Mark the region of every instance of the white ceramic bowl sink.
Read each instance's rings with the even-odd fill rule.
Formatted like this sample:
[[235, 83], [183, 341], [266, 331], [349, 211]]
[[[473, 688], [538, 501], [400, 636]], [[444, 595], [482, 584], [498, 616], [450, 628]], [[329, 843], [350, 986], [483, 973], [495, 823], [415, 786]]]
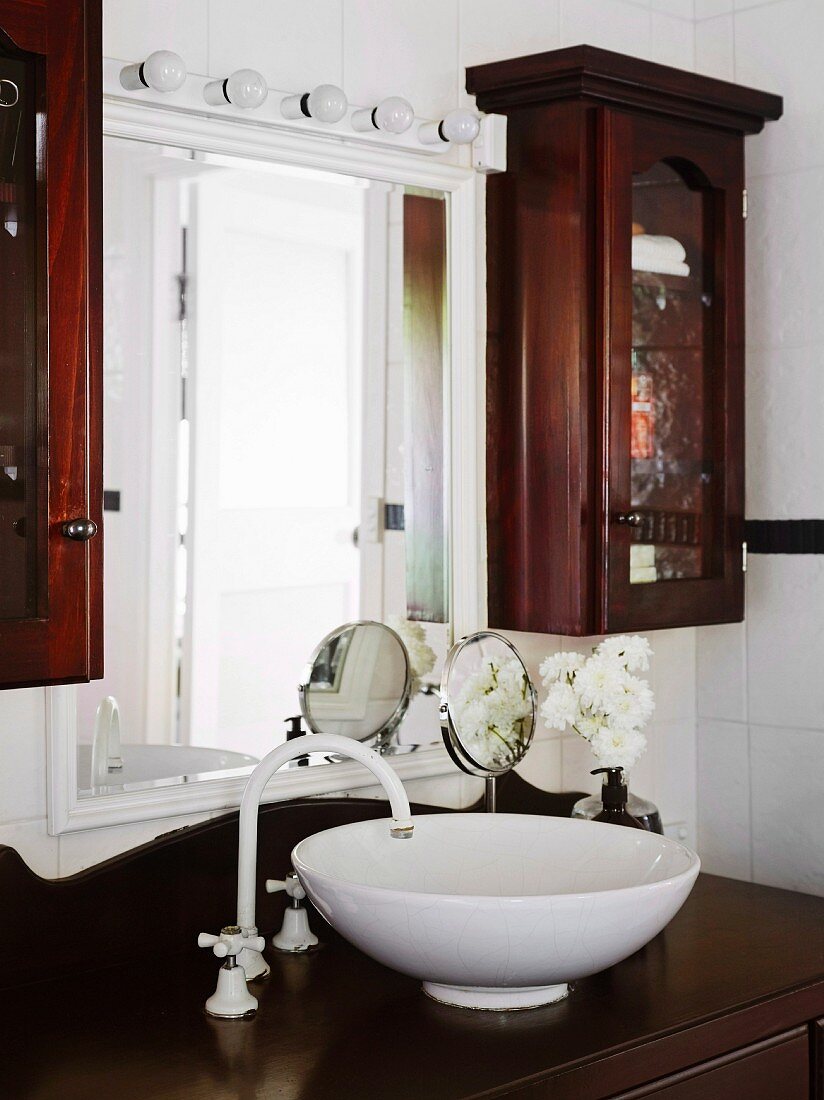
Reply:
[[386, 819], [355, 823], [315, 834], [295, 846], [292, 863], [310, 899], [336, 930], [367, 955], [396, 970], [421, 980], [427, 993], [439, 1001], [466, 1007], [497, 1009], [530, 1008], [565, 996], [568, 982], [599, 972], [637, 951], [666, 926], [687, 899], [699, 871], [699, 857], [679, 843], [644, 831], [590, 821], [510, 814], [445, 814], [415, 817], [414, 835], [408, 840], [392, 839]]

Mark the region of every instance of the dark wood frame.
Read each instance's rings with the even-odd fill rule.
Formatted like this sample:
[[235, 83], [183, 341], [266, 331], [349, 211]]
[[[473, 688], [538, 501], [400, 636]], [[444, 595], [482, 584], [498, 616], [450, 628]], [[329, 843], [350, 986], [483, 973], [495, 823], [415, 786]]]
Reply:
[[[584, 46], [468, 69], [467, 87], [483, 110], [508, 114], [508, 171], [487, 180], [487, 499], [490, 626], [498, 628], [577, 635], [732, 621], [743, 618], [742, 542], [743, 538], [743, 137], [782, 113], [780, 97]], [[630, 529], [614, 522], [629, 506], [629, 403], [631, 303], [617, 273], [628, 270], [632, 172], [640, 165], [675, 159], [694, 170], [715, 193], [714, 226], [717, 314], [724, 319], [713, 337], [717, 361], [723, 364], [714, 388], [714, 452], [724, 473], [718, 479], [719, 567], [706, 579], [629, 586]]]
[[[39, 175], [45, 179], [45, 212], [48, 258], [47, 310], [41, 320], [48, 338], [48, 361], [39, 380], [41, 429], [40, 470], [47, 483], [48, 514], [44, 514], [42, 564], [47, 578], [43, 614], [37, 618], [0, 621], [0, 687], [82, 681], [102, 676], [102, 165], [102, 53], [100, 0], [0, 0], [0, 30], [19, 49], [39, 56], [46, 131], [45, 152]], [[63, 523], [83, 516], [95, 521], [99, 533], [89, 542], [77, 542], [63, 536]]]

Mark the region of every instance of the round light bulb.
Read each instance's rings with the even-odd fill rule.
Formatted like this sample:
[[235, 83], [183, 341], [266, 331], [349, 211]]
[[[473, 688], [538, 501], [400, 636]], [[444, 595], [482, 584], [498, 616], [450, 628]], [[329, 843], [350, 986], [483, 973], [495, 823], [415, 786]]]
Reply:
[[376, 107], [373, 113], [374, 123], [377, 128], [388, 133], [399, 134], [403, 133], [409, 129], [414, 121], [414, 111], [410, 103], [401, 97], [392, 96], [385, 99]]
[[458, 144], [468, 144], [475, 140], [480, 131], [480, 121], [476, 115], [468, 110], [459, 108], [448, 113], [441, 122], [439, 129], [444, 140]]
[[337, 122], [346, 114], [348, 103], [347, 97], [341, 88], [330, 84], [318, 85], [308, 96], [307, 107], [311, 118], [329, 124]]
[[166, 93], [179, 89], [183, 84], [187, 75], [187, 70], [185, 64], [180, 56], [173, 52], [164, 50], [158, 50], [149, 55], [140, 67], [143, 83], [156, 91]]
[[268, 93], [268, 88], [264, 77], [257, 71], [250, 69], [241, 69], [232, 73], [225, 82], [225, 95], [229, 102], [238, 107], [249, 109], [259, 107], [266, 100]]

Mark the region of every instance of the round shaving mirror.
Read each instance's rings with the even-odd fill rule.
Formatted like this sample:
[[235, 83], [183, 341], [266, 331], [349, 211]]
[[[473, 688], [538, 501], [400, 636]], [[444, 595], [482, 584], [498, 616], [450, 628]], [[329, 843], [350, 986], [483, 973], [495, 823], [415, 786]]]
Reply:
[[440, 716], [444, 741], [451, 758], [463, 771], [486, 779], [486, 810], [495, 810], [495, 778], [506, 773], [523, 758], [530, 745], [535, 728], [536, 694], [523, 661], [514, 646], [505, 637], [489, 631], [482, 631], [461, 639], [449, 652], [442, 675]]
[[312, 733], [335, 733], [363, 742], [374, 740], [383, 748], [403, 718], [409, 704], [411, 685], [411, 671], [406, 647], [396, 632], [379, 622], [363, 621], [343, 625], [324, 638], [311, 656], [299, 688], [301, 711]]

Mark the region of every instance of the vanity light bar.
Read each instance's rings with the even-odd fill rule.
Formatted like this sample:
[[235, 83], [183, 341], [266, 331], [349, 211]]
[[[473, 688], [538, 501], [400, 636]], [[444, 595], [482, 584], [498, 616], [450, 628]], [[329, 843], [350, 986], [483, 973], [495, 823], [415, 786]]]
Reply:
[[143, 61], [124, 66], [109, 59], [104, 59], [104, 93], [109, 97], [120, 98], [124, 89], [146, 102], [157, 101], [157, 94], [177, 93], [174, 105], [180, 109], [202, 113], [204, 101], [209, 107], [236, 117], [255, 111], [255, 121], [270, 125], [304, 123], [308, 130], [320, 133], [327, 127], [335, 126], [339, 134], [372, 143], [388, 139], [395, 148], [437, 155], [447, 151], [451, 145], [470, 144], [483, 131], [481, 118], [471, 110], [457, 109], [434, 121], [417, 119], [412, 104], [401, 96], [390, 96], [369, 107], [351, 107], [343, 90], [334, 84], [322, 84], [307, 92], [291, 94], [269, 89], [264, 76], [254, 69], [240, 69], [221, 79], [212, 79], [188, 73], [183, 59], [169, 51], [160, 50], [151, 54]]

